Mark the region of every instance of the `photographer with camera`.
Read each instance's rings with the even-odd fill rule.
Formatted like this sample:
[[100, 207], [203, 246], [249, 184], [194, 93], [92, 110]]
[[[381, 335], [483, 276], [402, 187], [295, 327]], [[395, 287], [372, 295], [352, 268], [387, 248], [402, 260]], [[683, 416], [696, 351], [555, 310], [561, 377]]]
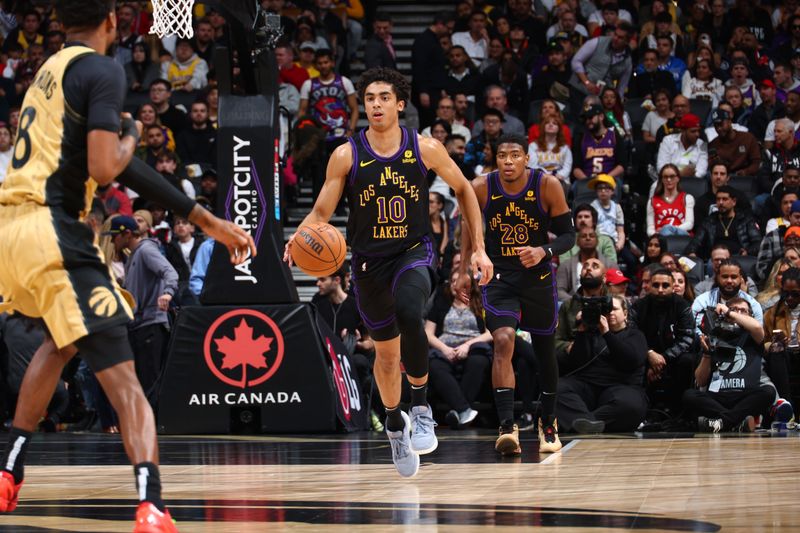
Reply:
[[715, 287], [697, 297], [692, 305], [692, 312], [695, 318], [695, 337], [699, 338], [702, 333], [700, 326], [705, 314], [705, 310], [710, 307], [714, 307], [719, 303], [727, 304], [730, 299], [736, 297], [743, 298], [748, 304], [752, 312], [752, 316], [763, 326], [763, 311], [760, 304], [746, 292], [741, 290], [744, 274], [740, 264], [731, 258], [721, 261], [715, 275]]
[[694, 368], [694, 357], [691, 351], [694, 340], [694, 319], [689, 302], [675, 294], [672, 273], [663, 267], [652, 273], [648, 293], [632, 305], [630, 322], [644, 334], [648, 348], [648, 360], [647, 381], [650, 385], [648, 395], [653, 404], [661, 404], [669, 409], [680, 412], [682, 393], [692, 386], [692, 372]]
[[585, 259], [582, 265], [580, 283], [575, 295], [570, 298], [561, 305], [558, 312], [558, 323], [555, 335], [555, 344], [556, 356], [560, 359], [571, 352], [578, 327], [577, 315], [583, 309], [583, 302], [586, 298], [603, 297], [608, 295], [605, 276], [607, 269], [603, 262], [596, 257]]
[[626, 432], [635, 430], [645, 416], [647, 408], [647, 397], [642, 386], [647, 360], [647, 343], [643, 333], [634, 327], [628, 327], [628, 312], [626, 300], [620, 296], [596, 296], [584, 298], [583, 308], [577, 315], [578, 324], [574, 342], [569, 353], [559, 357], [559, 367], [562, 371], [562, 376], [559, 380], [557, 414], [563, 430], [581, 433]]
[[703, 329], [700, 339], [702, 354], [700, 362], [695, 370], [695, 378], [698, 389], [687, 390], [683, 396], [684, 406], [697, 417], [699, 431], [717, 433], [723, 430], [749, 432], [755, 429], [755, 417], [765, 412], [773, 402], [775, 389], [762, 370], [762, 345], [765, 335], [761, 322], [754, 317], [752, 308], [748, 301], [741, 297], [733, 297], [724, 302], [704, 310], [701, 321]]

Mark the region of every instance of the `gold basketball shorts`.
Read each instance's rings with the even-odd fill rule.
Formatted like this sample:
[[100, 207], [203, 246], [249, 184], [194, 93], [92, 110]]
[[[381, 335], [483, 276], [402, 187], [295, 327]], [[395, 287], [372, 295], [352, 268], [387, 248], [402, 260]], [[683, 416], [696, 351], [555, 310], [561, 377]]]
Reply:
[[132, 318], [132, 311], [103, 260], [99, 248], [95, 245], [93, 232], [87, 225], [69, 216], [59, 209], [30, 204], [0, 206], [0, 294], [3, 300], [0, 311], [18, 312], [29, 317], [43, 319], [51, 336], [58, 347], [63, 348], [86, 336], [115, 326], [127, 324]]

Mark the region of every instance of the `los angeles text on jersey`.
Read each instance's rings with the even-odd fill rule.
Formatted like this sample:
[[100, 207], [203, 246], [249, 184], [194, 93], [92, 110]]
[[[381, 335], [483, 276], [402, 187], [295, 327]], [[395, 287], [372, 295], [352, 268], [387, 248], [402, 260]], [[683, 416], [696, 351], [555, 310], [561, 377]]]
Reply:
[[497, 213], [490, 219], [488, 223], [491, 230], [500, 232], [500, 239], [502, 256], [506, 257], [517, 256], [517, 248], [521, 246], [527, 246], [529, 242], [529, 230], [538, 231], [541, 224], [514, 201], [509, 202], [504, 211]]
[[[373, 201], [378, 212], [372, 228], [372, 238], [377, 239], [400, 239], [408, 236], [408, 225], [406, 221], [408, 210], [407, 204], [419, 202], [420, 196], [418, 187], [409, 183], [405, 177], [398, 172], [392, 170], [391, 166], [385, 166], [376, 185], [371, 183], [363, 189], [359, 197], [360, 207], [368, 207]], [[398, 192], [402, 194], [389, 195]], [[386, 193], [389, 187], [389, 194]]]

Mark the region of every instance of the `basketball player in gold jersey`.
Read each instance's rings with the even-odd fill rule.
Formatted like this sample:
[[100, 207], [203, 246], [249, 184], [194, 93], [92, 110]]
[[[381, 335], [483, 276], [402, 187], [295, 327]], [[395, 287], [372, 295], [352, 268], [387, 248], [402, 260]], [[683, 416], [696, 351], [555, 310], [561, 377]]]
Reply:
[[[575, 241], [575, 234], [569, 209], [560, 183], [556, 177], [528, 167], [527, 138], [515, 135], [503, 135], [498, 140], [496, 154], [498, 170], [475, 179], [472, 183], [486, 221], [486, 250], [495, 266], [495, 276], [482, 288], [487, 327], [492, 333], [494, 344], [492, 375], [496, 408], [500, 422], [500, 433], [494, 448], [503, 455], [517, 455], [521, 453], [518, 428], [513, 419], [515, 377], [512, 362], [517, 327], [531, 334], [534, 351], [539, 363], [539, 375], [542, 388], [539, 434], [539, 452], [554, 452], [561, 449], [555, 416], [558, 367], [554, 349], [554, 335], [557, 322], [557, 295], [551, 258], [572, 248]], [[468, 291], [471, 281], [463, 265], [458, 287], [461, 292]], [[467, 254], [474, 244], [468, 233], [462, 240], [462, 251]], [[549, 241], [549, 231], [557, 236], [553, 242]]]
[[104, 54], [116, 38], [115, 0], [56, 0], [55, 9], [67, 32], [67, 45], [40, 68], [24, 99], [12, 163], [0, 193], [0, 308], [43, 320], [48, 333], [42, 346], [35, 353], [23, 379], [9, 440], [0, 467], [0, 513], [15, 510], [24, 474], [24, 458], [32, 435], [51, 398], [64, 366], [77, 352], [91, 366], [119, 417], [125, 449], [134, 466], [139, 499], [134, 532], [171, 532], [177, 530], [161, 498], [157, 443], [153, 414], [137, 380], [126, 326], [132, 313], [93, 242], [93, 232], [81, 221], [88, 211], [97, 185], [108, 185], [116, 178], [142, 195], [185, 216], [228, 248], [235, 264], [256, 253], [252, 238], [235, 225], [218, 219], [167, 183], [160, 175], [132, 156], [143, 125], [121, 114], [126, 81], [121, 67]]
[[[471, 187], [439, 141], [419, 136], [414, 129], [399, 127], [399, 115], [409, 98], [410, 84], [399, 72], [385, 68], [373, 68], [362, 74], [358, 88], [370, 125], [334, 151], [328, 163], [326, 179], [312, 211], [300, 226], [329, 221], [347, 183], [350, 211], [347, 234], [352, 253], [354, 294], [361, 316], [375, 342], [376, 356], [374, 375], [387, 414], [386, 428], [396, 469], [401, 476], [409, 477], [418, 473], [419, 455], [432, 452], [438, 446], [431, 409], [427, 402], [428, 348], [423, 319], [424, 308], [433, 287], [437, 261], [428, 211], [427, 169], [434, 169], [455, 191], [465, 222], [465, 231], [472, 231], [476, 245], [470, 261], [474, 272], [483, 272], [484, 281], [492, 277], [492, 265], [483, 249], [483, 234], [478, 204]], [[410, 416], [400, 410], [401, 388], [401, 357], [411, 388]], [[294, 235], [287, 245], [285, 260], [289, 261]]]

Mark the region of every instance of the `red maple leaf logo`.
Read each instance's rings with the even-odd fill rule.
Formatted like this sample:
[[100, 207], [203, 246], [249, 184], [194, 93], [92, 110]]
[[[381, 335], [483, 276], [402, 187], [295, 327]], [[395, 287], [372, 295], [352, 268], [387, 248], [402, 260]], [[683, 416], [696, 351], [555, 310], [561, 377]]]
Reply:
[[246, 374], [248, 365], [254, 368], [267, 368], [267, 362], [263, 354], [269, 351], [274, 338], [261, 335], [257, 338], [253, 337], [253, 328], [248, 325], [243, 317], [238, 327], [234, 327], [234, 340], [225, 336], [214, 340], [218, 351], [224, 354], [221, 369], [234, 369], [238, 366], [242, 366], [242, 379], [243, 387], [247, 382]]

